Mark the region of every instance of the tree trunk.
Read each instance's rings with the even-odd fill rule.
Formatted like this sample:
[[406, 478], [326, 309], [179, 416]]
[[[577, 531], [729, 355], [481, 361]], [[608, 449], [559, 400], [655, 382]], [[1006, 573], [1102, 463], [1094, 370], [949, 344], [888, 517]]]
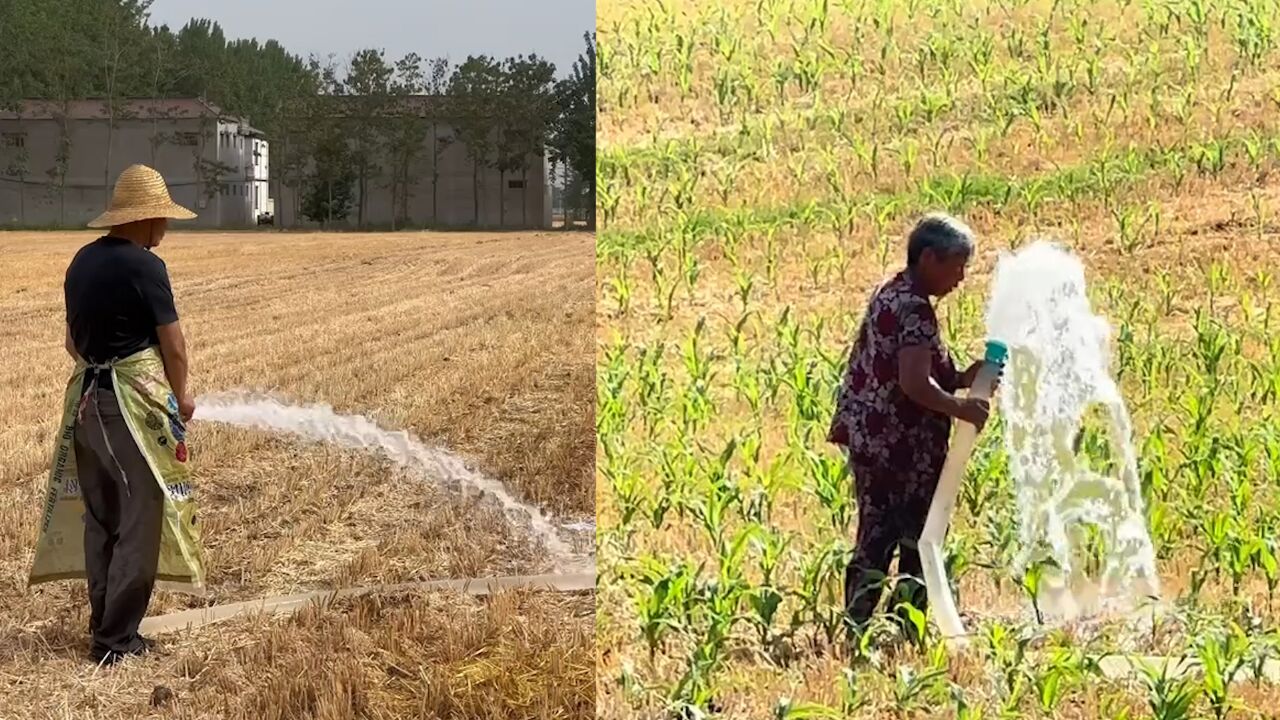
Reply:
[[505, 201], [506, 191], [505, 169], [500, 169], [499, 182], [499, 191], [498, 195], [500, 208], [500, 220], [499, 227], [505, 229], [505, 211], [506, 205]]
[[[291, 134], [286, 132], [284, 140], [284, 152], [282, 159], [286, 162], [281, 166], [283, 171], [277, 181], [277, 198], [282, 201], [273, 220], [281, 228], [286, 227], [280, 221], [279, 212], [284, 206], [284, 195], [283, 191], [286, 186], [286, 175], [289, 162], [292, 162], [291, 149]], [[290, 199], [290, 206], [292, 211], [291, 218], [291, 223], [297, 223], [298, 215], [297, 191], [295, 191]]]
[[479, 227], [480, 223], [479, 194], [479, 161], [473, 162], [473, 192], [474, 216], [473, 223], [475, 227]]
[[104, 171], [104, 210], [109, 206], [111, 194], [111, 181], [110, 172], [112, 153], [114, 126], [114, 109], [112, 101], [108, 98], [108, 118], [106, 151], [106, 155]]
[[596, 184], [594, 172], [586, 180], [588, 191], [588, 196], [586, 199], [587, 229], [594, 232], [596, 228]]
[[442, 153], [439, 146], [438, 123], [433, 120], [432, 125], [432, 215], [431, 221], [433, 225], [439, 226], [438, 209], [438, 183], [440, 174], [439, 171], [439, 160]]
[[[152, 127], [151, 148], [151, 164], [153, 168], [157, 167], [158, 141], [158, 117], [153, 113]], [[153, 97], [161, 97], [160, 88], [161, 73], [163, 58], [162, 60], [161, 46], [157, 43], [157, 52], [156, 71], [153, 78]]]
[[358, 205], [358, 217], [357, 224], [359, 229], [364, 229], [365, 204], [367, 184], [367, 169], [363, 161], [361, 164], [359, 186], [360, 195]]
[[397, 164], [393, 163], [391, 169], [390, 195], [391, 215], [391, 226], [392, 232], [396, 232], [399, 215], [397, 209], [400, 173]]
[[59, 226], [66, 226], [65, 213], [65, 200], [66, 180], [68, 169], [70, 153], [69, 147], [70, 143], [69, 126], [69, 102], [65, 102], [62, 121], [62, 132], [59, 152], [63, 154], [59, 159]]
[[522, 169], [521, 204], [522, 213], [521, 224], [527, 229], [528, 225], [527, 214], [527, 168]]
[[412, 217], [409, 209], [410, 195], [412, 176], [409, 165], [412, 160], [407, 160], [404, 167], [404, 174], [402, 178], [401, 187], [402, 198], [401, 201], [402, 215], [402, 227], [409, 227], [412, 223]]
[[[568, 191], [569, 188], [567, 168], [559, 167], [561, 177], [562, 187], [560, 198], [561, 211], [563, 227], [567, 229], [570, 222], [570, 199]], [[553, 185], [553, 194], [555, 180], [553, 177], [550, 181]], [[553, 215], [554, 213], [554, 201], [553, 203]]]
[[[572, 207], [573, 213], [573, 226], [576, 226], [576, 216], [585, 209], [580, 206], [580, 198], [571, 198], [568, 193], [572, 179], [572, 175], [571, 168], [566, 164], [564, 168], [564, 176], [565, 198], [562, 203], [567, 209], [569, 201], [573, 203]], [[566, 211], [566, 228], [571, 227], [568, 219], [570, 217]]]

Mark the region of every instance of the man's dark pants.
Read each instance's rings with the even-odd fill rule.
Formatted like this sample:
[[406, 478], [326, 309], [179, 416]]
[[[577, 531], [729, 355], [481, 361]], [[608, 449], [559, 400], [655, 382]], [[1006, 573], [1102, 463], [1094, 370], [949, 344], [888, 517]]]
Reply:
[[908, 472], [858, 460], [850, 461], [858, 504], [858, 523], [855, 553], [845, 572], [845, 599], [847, 620], [856, 628], [865, 627], [877, 608], [895, 549], [899, 550], [898, 581], [891, 596], [893, 603], [908, 602], [923, 612], [928, 609], [920, 558], [916, 543], [923, 530], [938, 478], [937, 473]]
[[75, 431], [75, 457], [85, 512], [84, 548], [91, 610], [92, 651], [96, 657], [108, 652], [133, 653], [144, 648], [137, 629], [145, 615], [155, 583], [163, 517], [163, 495], [128, 428], [113, 391], [99, 388], [90, 393]]

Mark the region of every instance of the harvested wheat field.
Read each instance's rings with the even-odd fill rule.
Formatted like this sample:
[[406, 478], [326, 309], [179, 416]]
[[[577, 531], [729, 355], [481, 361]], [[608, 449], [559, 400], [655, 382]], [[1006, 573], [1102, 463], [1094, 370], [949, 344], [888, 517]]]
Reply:
[[[209, 598], [156, 592], [149, 615], [310, 590], [439, 579], [551, 573], [548, 549], [491, 504], [437, 484], [378, 453], [304, 441], [290, 436], [200, 420], [200, 398], [224, 391], [258, 393], [294, 405], [329, 404], [338, 415], [360, 415], [460, 456], [475, 472], [500, 481], [516, 501], [541, 510], [576, 549], [590, 548], [594, 501], [593, 236], [578, 233], [504, 234], [220, 234], [171, 232], [157, 252], [168, 265], [188, 342], [197, 411], [189, 432], [208, 572]], [[25, 587], [60, 400], [71, 364], [62, 347], [62, 273], [73, 254], [93, 233], [0, 233], [0, 342], [11, 361], [0, 373], [0, 406], [7, 420], [0, 431], [0, 630], [0, 717], [346, 718], [351, 717], [583, 717], [592, 709], [591, 595], [517, 591], [478, 599], [442, 593], [359, 597], [286, 619], [244, 618], [159, 637], [159, 653], [102, 671], [86, 660], [88, 609], [83, 581]]]

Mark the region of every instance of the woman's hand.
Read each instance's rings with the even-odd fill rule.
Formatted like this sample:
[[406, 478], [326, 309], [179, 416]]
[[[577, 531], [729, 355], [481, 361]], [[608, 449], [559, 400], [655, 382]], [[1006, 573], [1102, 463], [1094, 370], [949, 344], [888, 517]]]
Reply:
[[[971, 388], [986, 361], [981, 359], [973, 362], [961, 375], [960, 380], [960, 386], [966, 388]], [[992, 386], [992, 393], [998, 390], [1003, 376], [1004, 366], [1000, 365]]]
[[989, 400], [982, 398], [971, 398], [967, 397], [959, 400], [955, 416], [959, 419], [974, 425], [977, 430], [981, 431], [989, 417], [990, 409]]
[[[985, 426], [990, 410], [989, 400], [982, 398], [959, 397], [941, 389], [931, 377], [932, 350], [925, 346], [903, 347], [899, 352], [899, 382], [904, 393], [913, 401], [929, 409], [970, 423], [980, 430]], [[982, 364], [978, 363], [965, 372], [976, 377], [976, 368]]]

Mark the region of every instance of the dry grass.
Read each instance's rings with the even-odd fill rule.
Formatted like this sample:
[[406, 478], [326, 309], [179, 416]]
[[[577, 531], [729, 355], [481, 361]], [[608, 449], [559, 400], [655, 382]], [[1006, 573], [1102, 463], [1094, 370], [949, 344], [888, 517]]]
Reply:
[[[248, 617], [161, 639], [156, 653], [104, 671], [82, 661], [80, 628], [61, 619], [8, 644], [0, 669], [8, 687], [0, 704], [0, 717], [90, 720], [149, 718], [244, 720], [442, 718], [551, 718], [590, 717], [594, 704], [591, 621], [594, 602], [591, 594], [551, 595], [521, 591], [480, 599], [443, 595], [370, 596], [341, 602], [325, 611], [309, 609], [284, 622]], [[151, 698], [168, 694], [172, 699], [155, 708]]]
[[[192, 358], [194, 393], [245, 388], [279, 393], [297, 402], [326, 402], [342, 413], [359, 413], [460, 453], [480, 469], [562, 520], [593, 516], [593, 373], [591, 350], [593, 238], [579, 234], [457, 234], [331, 235], [173, 233], [158, 250], [169, 267]], [[540, 552], [499, 514], [398, 470], [386, 459], [196, 420], [190, 432], [213, 604], [320, 588], [440, 578], [522, 574], [539, 569]], [[86, 647], [87, 607], [82, 583], [61, 583], [24, 589], [36, 528], [36, 499], [44, 484], [56, 410], [70, 364], [62, 348], [62, 272], [74, 252], [94, 234], [1, 233], [0, 340], [12, 361], [0, 370], [0, 408], [7, 418], [0, 439], [0, 608], [0, 658], [24, 656], [0, 668], [0, 694], [80, 677], [77, 703], [103, 717], [131, 717], [112, 672], [88, 679], [80, 665]], [[359, 614], [371, 599], [336, 617], [300, 620], [267, 635], [284, 658], [309, 657], [308, 643], [360, 631], [376, 638], [339, 666], [317, 666], [328, 678], [314, 685], [303, 674], [291, 690], [270, 676], [254, 633], [243, 627], [216, 630], [244, 683], [253, 688], [215, 716], [269, 715], [274, 688], [317, 695], [309, 715], [293, 699], [275, 707], [289, 717], [355, 717], [334, 707], [339, 678], [366, 696], [364, 717], [396, 717], [417, 690], [401, 688], [393, 705], [374, 682], [341, 675], [384, 652], [398, 652], [371, 618]], [[554, 716], [503, 703], [492, 688], [469, 699], [446, 663], [418, 680], [433, 693], [425, 717], [455, 702], [463, 716]], [[429, 645], [453, 622], [420, 604], [387, 605], [387, 622], [400, 628], [400, 642]], [[534, 680], [566, 688], [545, 701], [563, 715], [583, 714], [569, 668], [538, 660], [523, 666]], [[156, 593], [150, 615], [204, 604], [187, 596]], [[528, 612], [548, 625], [530, 627], [533, 636], [569, 619], [550, 601]], [[489, 633], [504, 618], [455, 626], [456, 633]], [[175, 640], [181, 647], [199, 648], [199, 635]], [[60, 648], [59, 662], [45, 662], [47, 645]], [[562, 647], [567, 654], [583, 643], [570, 635]], [[543, 604], [544, 594], [522, 604]]]

